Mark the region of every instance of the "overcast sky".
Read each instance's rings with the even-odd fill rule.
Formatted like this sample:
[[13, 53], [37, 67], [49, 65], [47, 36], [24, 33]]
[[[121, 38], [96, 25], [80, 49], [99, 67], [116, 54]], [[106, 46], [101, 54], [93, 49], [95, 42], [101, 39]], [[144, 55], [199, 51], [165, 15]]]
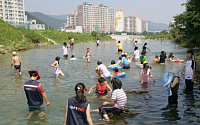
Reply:
[[[138, 14], [143, 20], [147, 20], [152, 21], [158, 23], [162, 23], [169, 24], [169, 21], [173, 20], [173, 16], [174, 16], [181, 13], [185, 10], [185, 6], [181, 6], [181, 4], [186, 2], [186, 0], [86, 0], [87, 1], [92, 3], [92, 5], [98, 5], [102, 3], [110, 7], [112, 7], [116, 9], [118, 7], [122, 7], [126, 16], [131, 16], [131, 13]], [[25, 10], [31, 12], [39, 12], [50, 15], [63, 15], [70, 14], [71, 11], [76, 11], [78, 5], [82, 5], [85, 0], [25, 0]]]

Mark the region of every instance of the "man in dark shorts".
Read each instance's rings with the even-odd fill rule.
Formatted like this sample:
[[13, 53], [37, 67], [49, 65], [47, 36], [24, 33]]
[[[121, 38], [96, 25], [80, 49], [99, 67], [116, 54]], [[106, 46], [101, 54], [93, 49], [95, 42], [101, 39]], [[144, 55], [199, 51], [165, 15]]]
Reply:
[[13, 64], [14, 64], [15, 70], [15, 75], [17, 75], [17, 69], [19, 71], [19, 75], [21, 75], [21, 61], [19, 57], [18, 57], [16, 52], [11, 53], [13, 54], [11, 66], [11, 69]]
[[43, 88], [42, 84], [36, 81], [37, 79], [38, 81], [41, 77], [38, 71], [36, 70], [31, 70], [33, 71], [28, 71], [28, 72], [30, 75], [30, 80], [26, 81], [24, 84], [24, 90], [28, 101], [27, 103], [29, 107], [29, 111], [36, 111], [34, 110], [44, 111], [43, 97], [46, 102], [47, 106], [51, 105], [50, 104], [44, 91]]

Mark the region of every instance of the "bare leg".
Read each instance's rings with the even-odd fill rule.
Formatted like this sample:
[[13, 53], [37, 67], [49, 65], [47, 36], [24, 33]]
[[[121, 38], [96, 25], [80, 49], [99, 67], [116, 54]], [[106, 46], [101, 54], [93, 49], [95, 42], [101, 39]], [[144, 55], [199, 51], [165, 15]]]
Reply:
[[19, 75], [21, 75], [21, 67], [19, 70]]
[[17, 75], [17, 69], [15, 67], [15, 75]]
[[107, 114], [104, 114], [103, 116], [108, 122], [109, 120], [109, 118]]
[[64, 76], [64, 75], [61, 71], [60, 75]]
[[96, 110], [92, 110], [95, 112], [99, 112], [99, 109], [94, 109]]

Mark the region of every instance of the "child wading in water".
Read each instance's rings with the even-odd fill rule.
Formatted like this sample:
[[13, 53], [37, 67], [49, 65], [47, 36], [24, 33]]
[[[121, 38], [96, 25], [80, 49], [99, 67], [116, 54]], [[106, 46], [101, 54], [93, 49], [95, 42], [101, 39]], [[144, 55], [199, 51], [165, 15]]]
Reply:
[[64, 75], [59, 67], [59, 63], [60, 57], [56, 57], [55, 60], [56, 60], [52, 65], [52, 67], [55, 67], [55, 71], [54, 72], [56, 76], [57, 78], [59, 74], [63, 76], [64, 76]]
[[14, 62], [15, 71], [15, 75], [17, 75], [17, 69], [19, 71], [19, 75], [21, 75], [21, 61], [19, 57], [17, 55], [16, 57], [16, 52], [11, 53], [13, 54], [11, 66], [11, 69]]
[[149, 75], [154, 81], [155, 82], [156, 82], [152, 75], [151, 74], [149, 67], [150, 69], [150, 67], [148, 63], [144, 63], [146, 64], [143, 64], [143, 68], [140, 73], [141, 84], [146, 83], [150, 82], [149, 81]]
[[87, 60], [87, 62], [91, 62], [91, 53], [89, 48], [87, 48], [86, 56]]
[[97, 84], [95, 86], [91, 87], [88, 93], [89, 95], [91, 93], [92, 89], [96, 88], [96, 94], [99, 95], [107, 95], [108, 91], [107, 93], [107, 89], [109, 89], [111, 93], [112, 91], [111, 87], [107, 84], [107, 80], [106, 82], [105, 79], [102, 77], [101, 76], [98, 80]]

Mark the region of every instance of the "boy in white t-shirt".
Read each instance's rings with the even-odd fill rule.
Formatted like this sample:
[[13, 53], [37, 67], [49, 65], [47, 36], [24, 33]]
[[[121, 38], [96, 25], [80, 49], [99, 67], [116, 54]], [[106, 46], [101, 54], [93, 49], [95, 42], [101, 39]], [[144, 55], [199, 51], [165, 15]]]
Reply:
[[67, 43], [63, 43], [63, 56], [66, 60], [68, 58], [68, 54], [67, 47], [68, 49]]
[[186, 88], [187, 89], [191, 91], [193, 90], [194, 79], [195, 77], [196, 63], [194, 59], [192, 59], [193, 55], [193, 51], [188, 51], [187, 54], [188, 59], [186, 63], [185, 73], [183, 77], [184, 80], [185, 78]]
[[139, 53], [138, 47], [135, 47], [134, 55], [134, 59], [137, 61], [139, 61], [140, 58]]

